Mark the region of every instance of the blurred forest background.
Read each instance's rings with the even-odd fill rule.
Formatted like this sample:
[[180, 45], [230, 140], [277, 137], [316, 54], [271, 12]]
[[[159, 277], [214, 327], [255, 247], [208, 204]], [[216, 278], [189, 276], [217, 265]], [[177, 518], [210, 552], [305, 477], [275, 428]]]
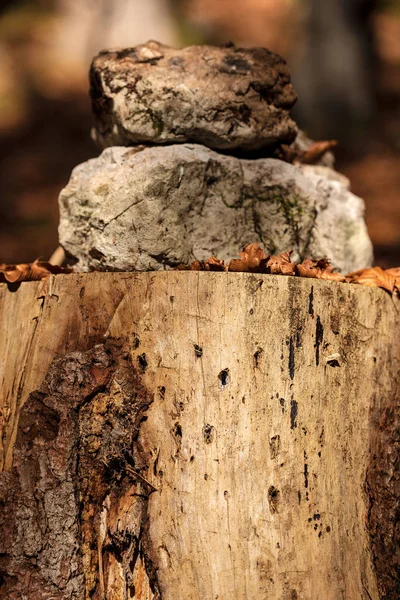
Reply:
[[352, 190], [366, 200], [368, 228], [375, 247], [376, 262], [384, 266], [400, 265], [400, 0], [0, 0], [0, 262], [29, 262], [38, 257], [47, 259], [57, 246], [58, 194], [67, 181], [73, 166], [100, 153], [89, 138], [92, 123], [87, 74], [92, 56], [102, 48], [134, 45], [152, 39], [178, 46], [194, 43], [222, 43], [230, 41], [243, 46], [261, 45], [281, 54], [289, 63], [298, 97], [295, 117], [302, 128], [314, 139], [339, 139], [336, 167], [351, 179]]

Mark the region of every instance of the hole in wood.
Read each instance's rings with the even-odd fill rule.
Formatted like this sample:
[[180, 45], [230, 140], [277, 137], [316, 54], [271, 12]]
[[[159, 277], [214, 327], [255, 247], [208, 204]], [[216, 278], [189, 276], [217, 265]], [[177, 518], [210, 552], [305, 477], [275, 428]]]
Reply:
[[196, 344], [194, 344], [194, 350], [196, 358], [198, 358], [202, 357], [203, 353], [203, 351], [202, 347]]
[[254, 354], [253, 357], [254, 368], [256, 368], [259, 366], [259, 362], [263, 353], [263, 349], [262, 348], [258, 348]]
[[143, 372], [147, 369], [148, 365], [148, 363], [147, 358], [145, 353], [142, 353], [138, 358], [138, 364], [140, 368]]
[[203, 435], [205, 443], [210, 444], [214, 440], [215, 434], [215, 427], [209, 424], [205, 424], [203, 427]]
[[180, 424], [180, 423], [176, 422], [174, 426], [174, 434], [177, 438], [178, 437], [182, 438], [182, 428]]
[[218, 378], [220, 383], [220, 387], [221, 389], [226, 387], [230, 382], [229, 374], [229, 370], [230, 369], [226, 368], [219, 373]]
[[275, 513], [278, 511], [278, 507], [280, 502], [280, 493], [279, 489], [275, 488], [274, 486], [270, 486], [268, 490], [268, 500], [271, 513]]

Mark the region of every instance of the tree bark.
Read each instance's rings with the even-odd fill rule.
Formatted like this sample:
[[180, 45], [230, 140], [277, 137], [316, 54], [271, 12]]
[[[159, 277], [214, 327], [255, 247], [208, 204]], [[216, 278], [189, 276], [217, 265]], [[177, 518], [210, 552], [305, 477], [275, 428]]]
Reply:
[[399, 597], [396, 520], [398, 479], [400, 339], [398, 303], [382, 290], [315, 280], [252, 274], [194, 272], [96, 273], [52, 277], [47, 281], [0, 288], [1, 415], [2, 419], [0, 493], [0, 598], [46, 600], [86, 599], [239, 600], [260, 599], [393, 600]]

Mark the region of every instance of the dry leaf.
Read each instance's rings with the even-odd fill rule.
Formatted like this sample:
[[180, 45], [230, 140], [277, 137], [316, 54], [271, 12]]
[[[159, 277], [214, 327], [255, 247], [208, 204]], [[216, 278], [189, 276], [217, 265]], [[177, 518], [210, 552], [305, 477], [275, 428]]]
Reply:
[[319, 279], [320, 279], [339, 282], [345, 282], [345, 277], [339, 273], [329, 269], [324, 269], [326, 270], [321, 270], [317, 277]]
[[385, 270], [386, 273], [395, 277], [395, 290], [399, 296], [400, 294], [400, 267], [396, 267], [398, 268], [390, 268]]
[[177, 267], [178, 270], [183, 270], [206, 271], [226, 271], [229, 269], [222, 259], [222, 261], [213, 256], [208, 259], [204, 261], [200, 261], [196, 260], [191, 265], [187, 266], [182, 264]]
[[244, 247], [243, 251], [239, 253], [241, 257], [240, 259], [233, 259], [230, 261], [228, 270], [236, 272], [266, 272], [266, 264], [269, 258], [265, 253], [263, 249], [261, 249], [257, 243], [253, 243]]
[[205, 262], [208, 268], [207, 270], [214, 271], [227, 271], [229, 266], [225, 265], [224, 260], [220, 260], [213, 256], [208, 259]]
[[302, 277], [315, 278], [317, 278], [317, 272], [316, 265], [318, 261], [313, 260], [309, 259], [305, 259], [302, 263], [296, 265], [296, 269], [298, 274]]
[[266, 265], [268, 269], [271, 274], [295, 275], [296, 271], [296, 265], [290, 261], [291, 254], [293, 253], [293, 249], [292, 251], [282, 253], [272, 257], [267, 261]]
[[314, 164], [320, 160], [326, 152], [337, 146], [338, 142], [335, 140], [329, 140], [327, 141], [321, 141], [313, 142], [309, 148], [303, 154], [299, 156], [298, 160], [302, 163], [309, 164]]
[[314, 260], [309, 259], [305, 259], [302, 263], [296, 266], [298, 274], [302, 277], [314, 278], [319, 279], [335, 281], [340, 282], [344, 282], [345, 278], [339, 273], [335, 272], [333, 268], [330, 264], [328, 260], [324, 259]]
[[386, 290], [390, 293], [393, 293], [396, 283], [396, 279], [394, 275], [385, 271], [379, 267], [373, 267], [359, 270], [346, 276], [346, 281], [350, 283], [356, 283], [370, 287], [380, 287]]
[[51, 274], [72, 273], [71, 269], [61, 267], [42, 261], [36, 260], [30, 264], [5, 265], [5, 264], [0, 265], [0, 281], [12, 283], [26, 281], [35, 281], [43, 279], [50, 276]]

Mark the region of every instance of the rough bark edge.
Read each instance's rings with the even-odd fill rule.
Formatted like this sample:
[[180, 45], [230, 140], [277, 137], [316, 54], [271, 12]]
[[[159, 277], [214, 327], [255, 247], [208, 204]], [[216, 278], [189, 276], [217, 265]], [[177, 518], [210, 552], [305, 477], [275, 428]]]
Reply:
[[[123, 565], [127, 587], [133, 586], [133, 573], [137, 559], [141, 557], [155, 599], [159, 599], [157, 575], [145, 553], [145, 531], [144, 524], [148, 497], [152, 490], [145, 477], [146, 466], [135, 443], [144, 414], [153, 400], [141, 382], [141, 365], [133, 365], [128, 350], [116, 342], [108, 341], [85, 352], [74, 352], [54, 359], [39, 390], [32, 392], [21, 410], [11, 472], [0, 474], [0, 599], [17, 600], [23, 597], [58, 600], [89, 598], [99, 599], [104, 597], [104, 587], [107, 583], [108, 558], [112, 555]], [[129, 497], [137, 496], [136, 522], [137, 536], [130, 530], [114, 531], [108, 522], [105, 533], [101, 534], [101, 523], [107, 498], [109, 516], [129, 489]]]
[[[373, 437], [371, 443], [371, 461], [367, 472], [366, 489], [369, 501], [367, 524], [370, 536], [372, 556], [377, 578], [378, 588], [381, 600], [398, 600], [400, 596], [400, 560], [399, 556], [400, 540], [400, 389], [399, 386], [393, 396], [382, 410], [376, 420], [372, 425]], [[396, 380], [400, 382], [400, 371]]]

